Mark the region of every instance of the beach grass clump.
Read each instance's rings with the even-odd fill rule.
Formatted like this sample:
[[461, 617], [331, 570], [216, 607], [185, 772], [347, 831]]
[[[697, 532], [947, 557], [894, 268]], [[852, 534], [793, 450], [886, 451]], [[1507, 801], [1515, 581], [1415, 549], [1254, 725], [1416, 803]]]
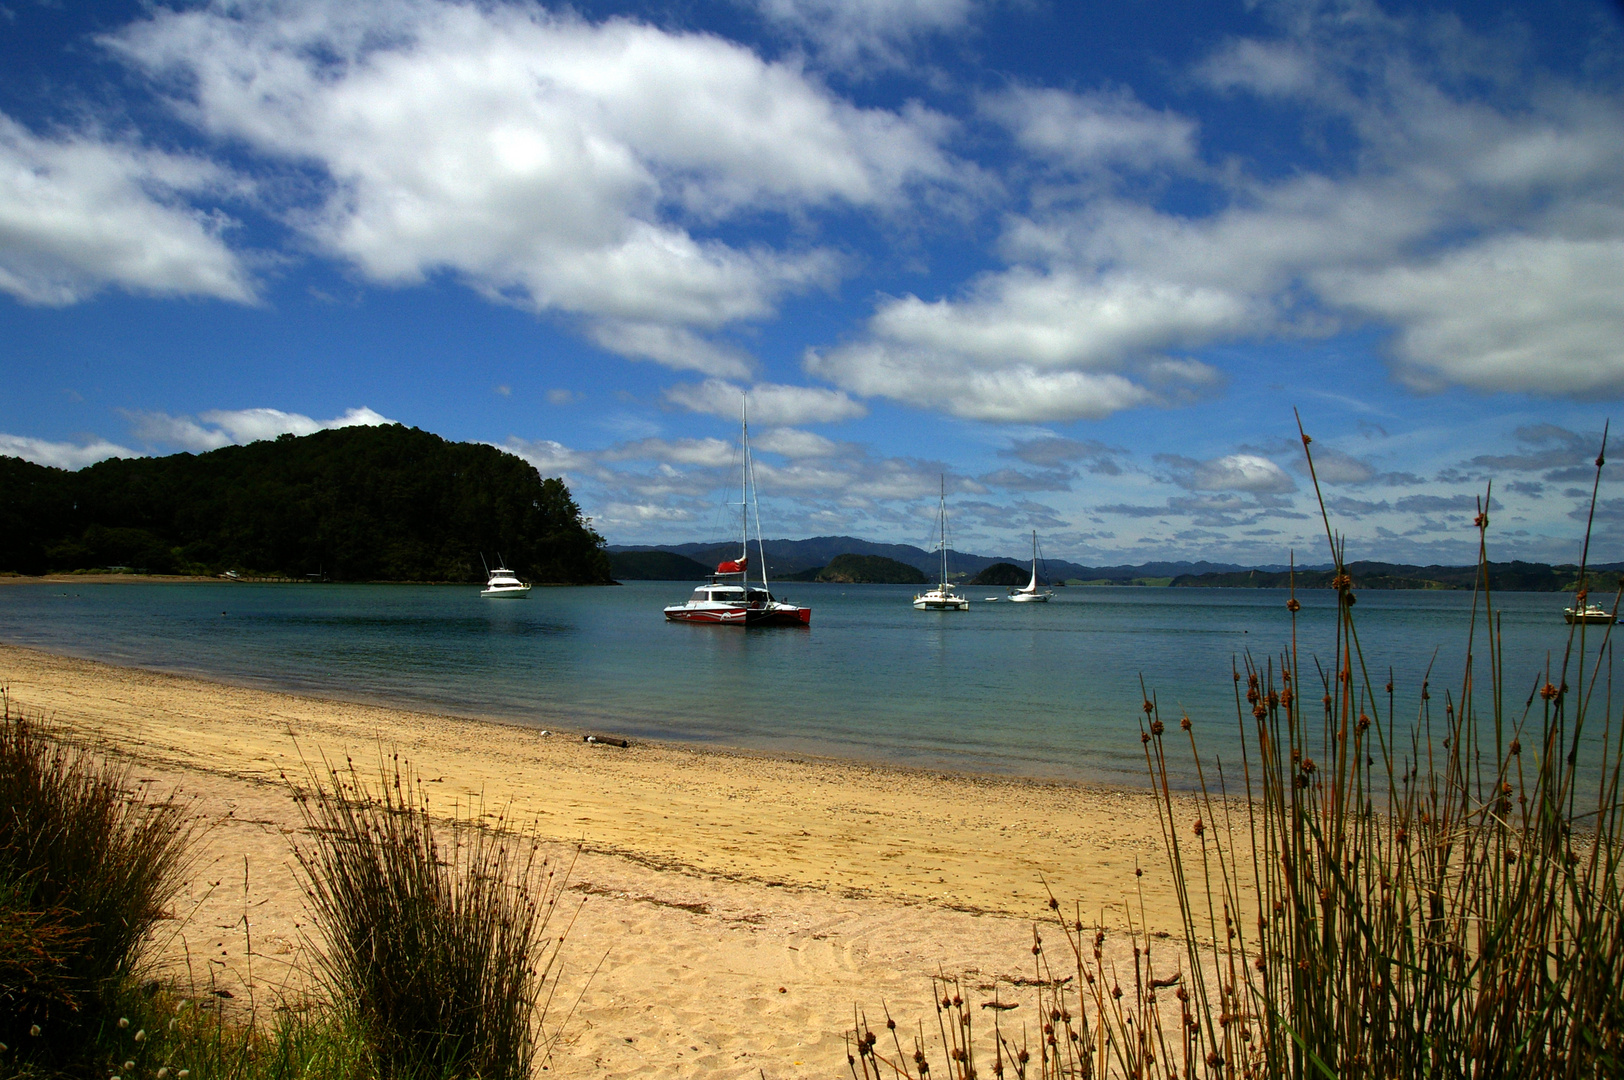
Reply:
[[0, 1066], [32, 1061], [40, 1068], [63, 1067], [84, 1057], [87, 1037], [106, 1025], [111, 1003], [142, 970], [153, 929], [165, 918], [189, 864], [195, 831], [177, 797], [156, 798], [131, 780], [126, 768], [107, 757], [76, 746], [42, 717], [26, 715], [4, 696], [0, 715], [0, 1044]]
[[[242, 1009], [211, 992], [184, 991], [154, 982], [131, 982], [111, 997], [103, 1017], [87, 1035], [83, 1059], [71, 1070], [19, 1070], [23, 1077], [74, 1076], [126, 1080], [370, 1080], [375, 1075], [359, 1033], [336, 1010], [283, 1002], [267, 1017], [263, 1011]], [[0, 1075], [13, 1075], [0, 1066]]]
[[[1059, 916], [1034, 932], [1031, 1010], [1019, 1027], [1001, 1021], [1000, 986], [990, 986], [994, 1021], [979, 1024], [958, 991], [938, 995], [936, 1032], [921, 1023], [906, 1045], [887, 1016], [889, 1046], [860, 1015], [851, 1035], [853, 1075], [974, 1078], [980, 1065], [999, 1077], [1591, 1077], [1624, 1075], [1624, 732], [1613, 693], [1612, 627], [1573, 626], [1566, 650], [1534, 671], [1508, 672], [1501, 623], [1487, 588], [1488, 496], [1477, 514], [1480, 571], [1460, 673], [1433, 673], [1407, 696], [1365, 658], [1354, 618], [1356, 586], [1321, 503], [1339, 593], [1332, 655], [1299, 655], [1295, 593], [1287, 601], [1291, 642], [1278, 657], [1238, 660], [1232, 673], [1242, 749], [1239, 761], [1203, 760], [1190, 715], [1171, 733], [1153, 694], [1146, 693], [1140, 735], [1158, 805], [1180, 917], [1180, 945], [1152, 961], [1152, 935], [1130, 928], [1131, 962], [1113, 960], [1102, 948], [1107, 932]], [[1171, 748], [1185, 743], [1196, 768], [1197, 790], [1180, 793]], [[1051, 969], [1044, 932], [1068, 944]], [[1574, 607], [1589, 600], [1582, 560]]]
[[525, 1080], [535, 1065], [544, 1065], [552, 1046], [543, 1029], [562, 935], [549, 926], [568, 876], [541, 856], [532, 836], [508, 830], [500, 816], [489, 822], [472, 807], [439, 826], [431, 819], [426, 796], [411, 771], [396, 758], [370, 785], [351, 763], [296, 793], [312, 840], [296, 848], [321, 941], [318, 954], [331, 999], [363, 1038], [371, 1068], [382, 1078]]

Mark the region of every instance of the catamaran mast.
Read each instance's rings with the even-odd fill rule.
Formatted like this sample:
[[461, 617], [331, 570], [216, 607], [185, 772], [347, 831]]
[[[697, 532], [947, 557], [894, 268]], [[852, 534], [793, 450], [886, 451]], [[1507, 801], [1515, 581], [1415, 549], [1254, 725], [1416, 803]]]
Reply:
[[940, 589], [945, 592], [948, 586], [947, 565], [947, 530], [945, 508], [945, 473], [940, 476], [941, 488], [939, 506], [939, 513], [941, 537], [940, 543], [941, 553]]

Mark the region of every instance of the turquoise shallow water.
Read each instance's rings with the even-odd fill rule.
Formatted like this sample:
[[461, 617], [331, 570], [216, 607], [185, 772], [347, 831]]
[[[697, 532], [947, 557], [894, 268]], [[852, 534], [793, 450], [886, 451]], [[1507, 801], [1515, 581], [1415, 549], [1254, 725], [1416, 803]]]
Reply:
[[[467, 586], [219, 584], [23, 584], [0, 587], [0, 642], [279, 690], [630, 736], [1028, 776], [1142, 783], [1144, 767], [1138, 736], [1141, 676], [1171, 720], [1187, 709], [1207, 750], [1234, 755], [1236, 730], [1231, 664], [1248, 653], [1264, 659], [1288, 644], [1291, 627], [1283, 591], [1070, 587], [1045, 606], [979, 602], [995, 590], [967, 591], [977, 602], [966, 614], [913, 611], [910, 587], [794, 585], [780, 591], [814, 609], [811, 628], [752, 629], [667, 624], [659, 609], [688, 595], [690, 583], [634, 582], [621, 587], [537, 589], [525, 600], [489, 600]], [[1412, 714], [1426, 666], [1434, 663], [1433, 696], [1460, 682], [1472, 595], [1458, 592], [1363, 592], [1356, 610], [1360, 637], [1377, 683], [1392, 665], [1403, 715]], [[1494, 599], [1503, 619], [1507, 672], [1519, 701], [1567, 644], [1559, 594], [1503, 594]], [[1302, 594], [1298, 644], [1306, 676], [1316, 654], [1330, 660], [1335, 597], [1321, 590]]]

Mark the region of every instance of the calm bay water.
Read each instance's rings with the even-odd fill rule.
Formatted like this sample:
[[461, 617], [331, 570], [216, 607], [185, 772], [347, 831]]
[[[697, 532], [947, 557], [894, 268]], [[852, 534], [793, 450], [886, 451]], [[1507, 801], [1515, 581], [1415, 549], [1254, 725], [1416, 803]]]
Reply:
[[[1185, 710], [1197, 721], [1203, 749], [1234, 756], [1236, 730], [1231, 665], [1248, 654], [1265, 661], [1289, 644], [1291, 628], [1283, 591], [1069, 587], [1048, 605], [979, 602], [996, 590], [966, 590], [977, 601], [968, 613], [926, 613], [911, 609], [912, 587], [793, 585], [781, 591], [814, 610], [811, 628], [751, 629], [666, 623], [659, 609], [688, 595], [692, 583], [633, 582], [621, 587], [536, 589], [526, 600], [490, 600], [470, 586], [220, 584], [23, 584], [0, 587], [0, 642], [258, 687], [600, 733], [1016, 775], [1141, 783], [1144, 769], [1138, 736], [1142, 677], [1170, 721]], [[1472, 597], [1468, 592], [1364, 592], [1356, 609], [1360, 638], [1377, 684], [1393, 669], [1402, 716], [1412, 715], [1425, 669], [1432, 662], [1434, 701], [1460, 683]], [[1507, 674], [1519, 702], [1550, 662], [1559, 666], [1567, 638], [1560, 594], [1500, 594]], [[1300, 594], [1299, 649], [1306, 677], [1316, 654], [1330, 664], [1335, 596], [1317, 590]]]

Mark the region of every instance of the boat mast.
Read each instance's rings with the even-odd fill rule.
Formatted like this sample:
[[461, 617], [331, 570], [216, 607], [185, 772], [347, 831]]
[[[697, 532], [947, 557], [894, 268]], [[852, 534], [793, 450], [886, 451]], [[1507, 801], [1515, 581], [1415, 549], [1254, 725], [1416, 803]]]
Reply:
[[945, 474], [941, 474], [941, 490], [939, 508], [939, 514], [941, 538], [940, 542], [941, 552], [940, 591], [945, 592], [948, 586], [947, 567], [947, 533], [945, 503]]
[[758, 552], [763, 589], [770, 591], [767, 576], [767, 563], [764, 550], [764, 543], [759, 510], [759, 498], [754, 480], [753, 467], [753, 458], [749, 453], [746, 428], [744, 437], [745, 445], [744, 457], [751, 505], [755, 512], [755, 520], [757, 532]]
[[[747, 395], [741, 398], [741, 561], [747, 564], [748, 552], [748, 510], [747, 485], [749, 469], [749, 458], [747, 432]], [[741, 586], [747, 586], [747, 573], [741, 573]]]

